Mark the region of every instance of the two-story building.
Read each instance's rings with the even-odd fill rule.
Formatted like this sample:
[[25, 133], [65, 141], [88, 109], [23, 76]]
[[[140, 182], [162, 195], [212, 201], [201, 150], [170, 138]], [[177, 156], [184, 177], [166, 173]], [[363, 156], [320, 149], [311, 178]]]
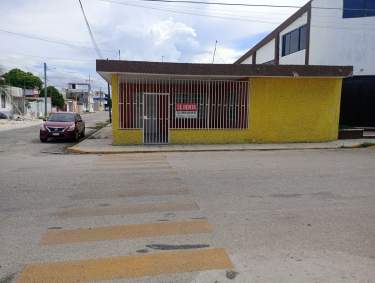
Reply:
[[235, 64], [264, 64], [287, 65], [353, 65], [355, 75], [344, 80], [341, 104], [341, 124], [355, 126], [375, 126], [375, 116], [374, 112], [375, 106], [375, 0], [312, 0], [300, 9], [235, 62]]

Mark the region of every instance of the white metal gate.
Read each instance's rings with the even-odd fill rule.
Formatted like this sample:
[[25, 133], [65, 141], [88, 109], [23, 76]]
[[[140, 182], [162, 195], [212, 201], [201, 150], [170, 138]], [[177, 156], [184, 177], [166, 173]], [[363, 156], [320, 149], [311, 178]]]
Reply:
[[143, 93], [143, 140], [144, 144], [167, 144], [169, 141], [169, 93]]

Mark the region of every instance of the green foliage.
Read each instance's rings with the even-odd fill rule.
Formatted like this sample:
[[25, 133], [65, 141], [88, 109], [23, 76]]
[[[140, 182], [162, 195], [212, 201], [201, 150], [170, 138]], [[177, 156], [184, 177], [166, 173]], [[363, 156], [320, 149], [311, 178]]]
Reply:
[[30, 89], [35, 89], [33, 88], [41, 89], [43, 84], [39, 77], [36, 76], [29, 72], [25, 72], [19, 69], [15, 68], [2, 75], [3, 78], [5, 78], [5, 84], [7, 84], [16, 87]]
[[[52, 86], [48, 86], [47, 89], [47, 96], [50, 97], [51, 97], [51, 101], [52, 105], [61, 109], [63, 108], [65, 104], [63, 96], [62, 96], [56, 88]], [[40, 92], [39, 96], [42, 97], [44, 97], [44, 87]]]

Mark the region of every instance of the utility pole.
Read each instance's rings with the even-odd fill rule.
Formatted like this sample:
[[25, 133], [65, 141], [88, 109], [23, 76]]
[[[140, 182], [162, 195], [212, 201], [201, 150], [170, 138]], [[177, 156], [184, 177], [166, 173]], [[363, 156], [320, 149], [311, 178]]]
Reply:
[[44, 61], [44, 92], [45, 104], [45, 108], [44, 115], [46, 119], [47, 116], [47, 65]]
[[215, 46], [213, 54], [212, 63], [213, 65], [214, 63], [216, 53], [217, 45], [218, 41], [216, 39], [215, 44]]
[[110, 85], [109, 83], [107, 84], [108, 90], [108, 98], [107, 103], [108, 101], [109, 116], [109, 120], [111, 124], [112, 122], [112, 115], [111, 111], [112, 107], [112, 102], [110, 92]]
[[121, 60], [121, 50], [119, 48], [118, 53], [118, 60]]
[[103, 106], [102, 98], [103, 96], [102, 89], [100, 86], [100, 92], [99, 90], [100, 98], [100, 110], [104, 109], [102, 108]]

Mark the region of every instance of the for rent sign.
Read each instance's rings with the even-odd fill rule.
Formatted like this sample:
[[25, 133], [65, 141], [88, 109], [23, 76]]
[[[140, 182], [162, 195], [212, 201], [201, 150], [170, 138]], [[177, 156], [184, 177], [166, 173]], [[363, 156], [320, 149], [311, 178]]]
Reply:
[[196, 119], [197, 117], [197, 104], [195, 103], [176, 103], [176, 118], [187, 118]]

